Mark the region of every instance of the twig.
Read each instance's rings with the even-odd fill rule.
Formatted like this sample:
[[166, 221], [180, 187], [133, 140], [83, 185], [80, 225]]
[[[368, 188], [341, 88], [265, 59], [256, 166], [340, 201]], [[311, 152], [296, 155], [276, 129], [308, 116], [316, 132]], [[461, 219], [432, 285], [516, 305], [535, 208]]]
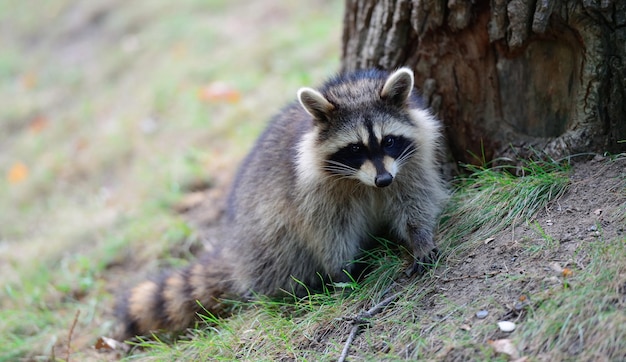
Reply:
[[400, 292], [397, 292], [383, 300], [368, 310], [364, 312], [359, 313], [356, 317], [352, 318], [353, 326], [339, 358], [337, 362], [344, 362], [348, 356], [350, 347], [360, 329], [364, 325], [369, 324], [367, 319], [371, 318], [382, 311], [383, 309], [399, 297]]
[[360, 328], [360, 324], [354, 324], [352, 328], [341, 354], [338, 360], [338, 362], [344, 362], [346, 359], [348, 355], [350, 347]]
[[494, 276], [501, 273], [503, 271], [493, 271], [495, 272], [482, 273], [484, 274], [469, 275], [458, 277], [446, 279], [441, 279], [441, 283], [445, 283], [453, 281], [475, 278], [479, 279], [481, 278]]
[[73, 322], [69, 331], [67, 343], [67, 353], [66, 362], [70, 362], [71, 344], [71, 340], [74, 329], [77, 323], [78, 318], [81, 310], [77, 310], [74, 318]]

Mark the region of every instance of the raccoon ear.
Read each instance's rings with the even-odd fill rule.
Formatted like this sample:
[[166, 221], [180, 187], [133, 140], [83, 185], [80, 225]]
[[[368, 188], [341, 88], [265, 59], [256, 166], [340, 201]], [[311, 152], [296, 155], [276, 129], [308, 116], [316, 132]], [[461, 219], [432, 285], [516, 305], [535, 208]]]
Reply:
[[382, 99], [389, 100], [397, 104], [404, 104], [410, 95], [414, 85], [414, 75], [412, 70], [406, 67], [404, 67], [395, 71], [387, 78], [380, 95]]
[[319, 92], [310, 88], [304, 87], [299, 89], [298, 93], [298, 97], [299, 101], [305, 110], [313, 117], [317, 120], [324, 121], [329, 119], [329, 114], [335, 107]]

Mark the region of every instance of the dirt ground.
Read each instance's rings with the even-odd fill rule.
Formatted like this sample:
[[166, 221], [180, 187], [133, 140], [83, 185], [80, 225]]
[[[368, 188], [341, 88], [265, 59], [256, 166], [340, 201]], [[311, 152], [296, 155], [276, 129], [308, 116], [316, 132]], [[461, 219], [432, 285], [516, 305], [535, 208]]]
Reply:
[[[476, 248], [460, 259], [447, 260], [448, 267], [435, 274], [443, 283], [441, 290], [460, 304], [473, 300], [477, 295], [487, 292], [491, 293], [498, 304], [505, 306], [514, 302], [522, 295], [535, 293], [543, 280], [552, 276], [551, 271], [561, 272], [562, 268], [574, 266], [584, 268], [586, 255], [582, 254], [575, 255], [574, 251], [579, 249], [580, 244], [611, 240], [624, 236], [624, 225], [614, 221], [616, 214], [622, 212], [626, 198], [624, 191], [624, 175], [626, 171], [626, 160], [608, 163], [599, 159], [592, 161], [575, 164], [570, 177], [571, 184], [565, 194], [536, 215], [533, 220], [515, 225], [484, 241]], [[500, 273], [513, 274], [523, 276], [515, 285], [511, 285], [505, 290], [491, 288], [490, 278], [468, 278], [464, 276], [485, 276], [496, 275]], [[528, 248], [547, 243], [543, 233], [553, 240], [555, 248], [547, 248], [539, 253], [524, 253]]]
[[[448, 258], [443, 266], [436, 271], [436, 288], [445, 298], [460, 306], [467, 305], [488, 295], [490, 302], [464, 311], [464, 324], [457, 327], [470, 331], [475, 325], [488, 324], [495, 326], [498, 321], [511, 321], [521, 324], [526, 316], [524, 306], [534, 303], [533, 297], [547, 291], [550, 287], [563, 282], [563, 276], [572, 270], [584, 270], [589, 259], [588, 248], [582, 248], [583, 244], [600, 243], [609, 240], [626, 240], [624, 220], [626, 159], [608, 163], [605, 157], [597, 157], [593, 160], [574, 164], [570, 177], [571, 184], [565, 194], [538, 213], [532, 220], [515, 225], [478, 244], [477, 248], [460, 255]], [[422, 304], [422, 312], [427, 314], [442, 308], [435, 303], [442, 299], [440, 295]], [[441, 358], [448, 360], [464, 360], [466, 351], [442, 351]], [[506, 338], [508, 334], [493, 327], [493, 333], [484, 342]], [[480, 310], [489, 312], [485, 319], [475, 318]], [[626, 280], [626, 275], [616, 277]], [[495, 278], [501, 275], [508, 278]], [[534, 249], [538, 252], [527, 252]]]

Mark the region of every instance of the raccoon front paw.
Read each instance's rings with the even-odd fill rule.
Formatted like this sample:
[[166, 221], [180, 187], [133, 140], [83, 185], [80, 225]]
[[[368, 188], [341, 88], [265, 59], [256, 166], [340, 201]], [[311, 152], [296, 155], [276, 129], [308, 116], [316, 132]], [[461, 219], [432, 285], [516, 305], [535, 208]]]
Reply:
[[413, 264], [406, 272], [407, 276], [411, 276], [415, 274], [420, 275], [425, 274], [428, 269], [435, 266], [439, 258], [440, 254], [439, 250], [437, 248], [433, 248], [429, 253], [421, 257], [416, 257]]

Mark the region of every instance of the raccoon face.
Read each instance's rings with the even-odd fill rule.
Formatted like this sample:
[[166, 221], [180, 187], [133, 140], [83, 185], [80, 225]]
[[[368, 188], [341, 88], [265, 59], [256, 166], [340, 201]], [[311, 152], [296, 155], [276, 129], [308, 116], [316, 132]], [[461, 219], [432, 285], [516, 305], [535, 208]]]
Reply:
[[[356, 179], [370, 186], [385, 187], [390, 185], [402, 165], [415, 151], [413, 142], [398, 132], [385, 132], [385, 124], [374, 124], [364, 121], [365, 128], [359, 128], [359, 132], [350, 132], [357, 135], [354, 141], [338, 149], [325, 159], [324, 170], [331, 174]], [[336, 149], [338, 145], [329, 147]]]
[[315, 147], [323, 151], [319, 156], [322, 160], [321, 168], [328, 174], [341, 177], [356, 179], [366, 185], [382, 188], [391, 185], [403, 163], [407, 161], [417, 149], [410, 135], [414, 134], [415, 130], [408, 114], [408, 101], [413, 85], [413, 74], [408, 68], [402, 68], [383, 79], [357, 78], [335, 83], [332, 88], [323, 90], [326, 95], [309, 88], [302, 88], [298, 93], [298, 97], [303, 107], [314, 119], [319, 138]]

